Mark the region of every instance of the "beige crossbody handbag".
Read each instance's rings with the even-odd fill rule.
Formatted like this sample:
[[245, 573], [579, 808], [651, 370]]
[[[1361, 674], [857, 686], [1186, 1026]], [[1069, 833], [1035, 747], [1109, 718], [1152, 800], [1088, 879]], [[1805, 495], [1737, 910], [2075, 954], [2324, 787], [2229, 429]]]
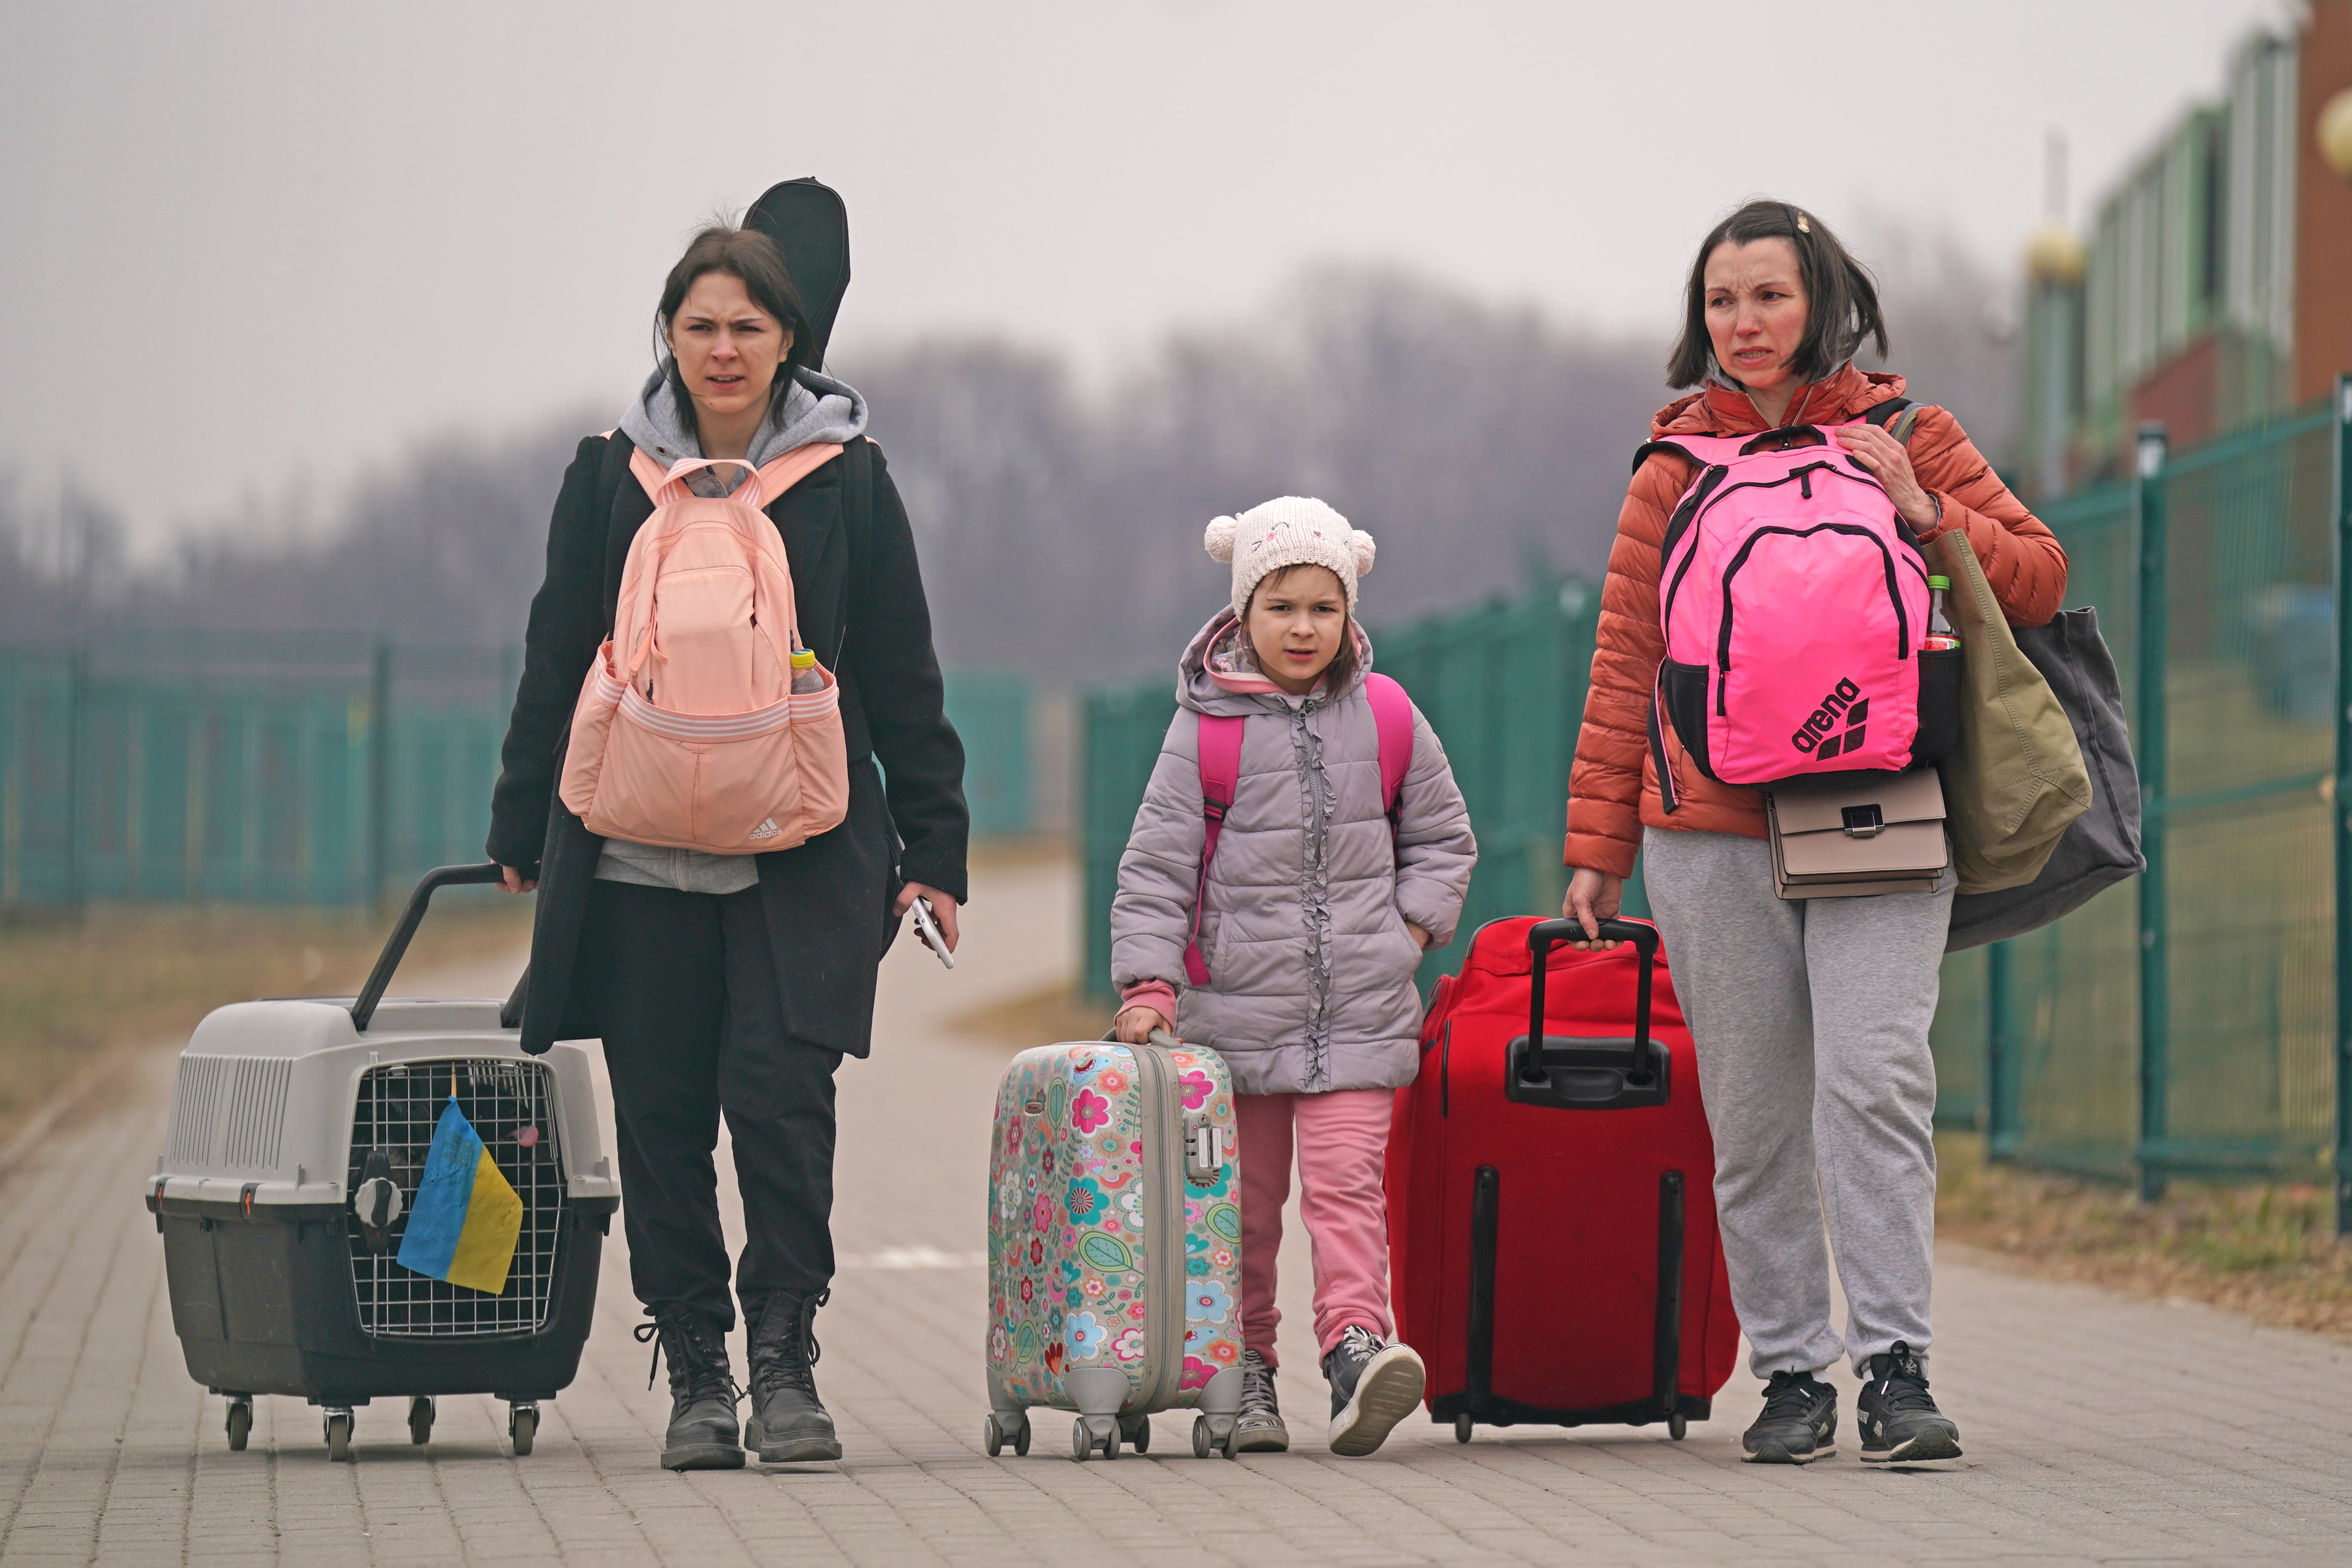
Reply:
[[1766, 802], [1777, 892], [1784, 900], [1930, 891], [1951, 862], [1941, 781], [1934, 766], [1833, 786], [1780, 785], [1767, 792]]

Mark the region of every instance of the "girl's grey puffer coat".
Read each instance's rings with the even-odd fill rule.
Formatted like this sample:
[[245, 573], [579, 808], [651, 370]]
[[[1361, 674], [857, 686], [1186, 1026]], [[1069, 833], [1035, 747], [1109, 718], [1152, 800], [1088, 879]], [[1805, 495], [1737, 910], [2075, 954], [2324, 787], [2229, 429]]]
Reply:
[[[1344, 693], [1289, 697], [1255, 674], [1233, 613], [1223, 611], [1195, 637], [1180, 664], [1178, 707], [1123, 855], [1111, 916], [1114, 979], [1122, 990], [1156, 978], [1178, 989], [1177, 1034], [1218, 1051], [1229, 1064], [1236, 1092], [1255, 1094], [1398, 1088], [1415, 1078], [1422, 1008], [1413, 978], [1423, 953], [1404, 925], [1411, 919], [1442, 945], [1452, 939], [1477, 853], [1465, 808], [1438, 739], [1417, 710], [1394, 844], [1381, 798], [1376, 721], [1359, 677]], [[1246, 716], [1235, 796], [1223, 823], [1198, 931], [1210, 984], [1187, 989], [1183, 964], [1205, 837], [1198, 759], [1198, 719], [1201, 714]], [[1362, 667], [1370, 668], [1370, 646], [1358, 632]]]

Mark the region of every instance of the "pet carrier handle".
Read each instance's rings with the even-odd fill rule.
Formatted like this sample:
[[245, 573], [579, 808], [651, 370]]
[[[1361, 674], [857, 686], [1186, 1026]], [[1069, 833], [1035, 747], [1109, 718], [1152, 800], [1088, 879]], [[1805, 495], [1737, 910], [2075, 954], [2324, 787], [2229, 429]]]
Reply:
[[503, 879], [502, 868], [494, 863], [439, 867], [426, 873], [413, 890], [400, 919], [350, 1012], [356, 1030], [364, 1033], [425, 913], [433, 893], [441, 887], [498, 883]]
[[1642, 1063], [1648, 1052], [1652, 1016], [1653, 970], [1661, 938], [1654, 925], [1606, 917], [1598, 921], [1598, 937], [1589, 939], [1580, 920], [1555, 919], [1539, 921], [1528, 930], [1528, 943], [1531, 958], [1530, 1021], [1528, 1039], [1539, 1052], [1544, 1037], [1546, 972], [1549, 949], [1562, 942], [1592, 940], [1631, 942], [1640, 953], [1633, 1061]]

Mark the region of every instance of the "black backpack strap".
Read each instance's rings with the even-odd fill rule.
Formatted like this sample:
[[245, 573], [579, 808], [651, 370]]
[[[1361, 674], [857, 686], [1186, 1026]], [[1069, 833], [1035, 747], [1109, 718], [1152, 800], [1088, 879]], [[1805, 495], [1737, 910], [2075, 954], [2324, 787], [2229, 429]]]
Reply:
[[1632, 470], [1637, 474], [1649, 457], [1661, 452], [1670, 453], [1679, 457], [1699, 468], [1704, 468], [1707, 465], [1674, 439], [1669, 437], [1650, 440], [1639, 447], [1633, 456]]
[[842, 456], [844, 497], [843, 520], [848, 552], [848, 570], [844, 612], [830, 668], [838, 671], [849, 630], [863, 619], [869, 590], [873, 489], [873, 443], [861, 436], [845, 444]]
[[1899, 442], [1906, 444], [1924, 408], [1906, 398], [1895, 397], [1874, 406], [1863, 415], [1864, 422], [1888, 431]]

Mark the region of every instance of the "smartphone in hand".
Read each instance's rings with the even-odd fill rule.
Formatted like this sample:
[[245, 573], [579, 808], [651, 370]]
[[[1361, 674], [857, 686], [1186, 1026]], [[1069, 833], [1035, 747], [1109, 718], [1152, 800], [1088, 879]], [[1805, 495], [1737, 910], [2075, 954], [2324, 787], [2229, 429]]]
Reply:
[[955, 967], [954, 956], [948, 949], [936, 921], [929, 900], [919, 894], [910, 907], [920, 937], [949, 971]]

